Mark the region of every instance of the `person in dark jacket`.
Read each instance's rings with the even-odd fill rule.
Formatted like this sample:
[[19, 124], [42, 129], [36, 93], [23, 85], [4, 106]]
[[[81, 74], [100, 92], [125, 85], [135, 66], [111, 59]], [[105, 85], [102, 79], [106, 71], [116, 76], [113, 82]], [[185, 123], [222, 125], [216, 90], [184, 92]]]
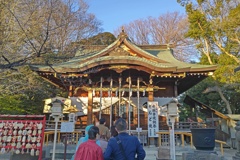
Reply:
[[140, 160], [144, 160], [146, 153], [143, 148], [143, 147], [140, 143], [137, 137], [129, 135], [126, 131], [127, 131], [127, 122], [123, 118], [119, 118], [116, 122], [115, 124], [118, 135], [117, 137], [110, 138], [107, 148], [104, 154], [104, 159], [107, 160], [113, 159], [116, 160], [133, 160], [137, 159]]
[[[117, 133], [115, 125], [112, 126], [110, 127], [110, 131], [111, 137], [116, 137], [118, 135], [118, 131]], [[120, 116], [116, 116], [114, 120], [113, 118], [114, 123], [114, 125], [116, 121], [120, 118], [122, 118]]]
[[118, 135], [118, 131], [117, 133], [115, 126], [111, 126], [110, 129], [111, 138], [112, 137], [116, 137]]

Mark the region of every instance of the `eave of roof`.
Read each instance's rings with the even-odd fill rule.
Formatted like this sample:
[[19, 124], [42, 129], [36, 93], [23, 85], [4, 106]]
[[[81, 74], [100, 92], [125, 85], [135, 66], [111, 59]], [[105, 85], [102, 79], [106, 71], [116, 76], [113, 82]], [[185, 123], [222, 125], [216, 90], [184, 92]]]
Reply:
[[146, 66], [151, 69], [155, 71], [162, 72], [170, 72], [174, 73], [191, 72], [210, 72], [215, 70], [217, 68], [214, 66], [206, 66], [205, 68], [201, 67], [201, 65], [188, 64], [181, 65], [170, 63], [159, 63], [142, 58], [131, 56], [125, 57], [127, 56], [104, 56], [96, 59], [92, 59], [88, 61], [84, 61], [83, 64], [82, 62], [77, 60], [65, 62], [61, 64], [52, 65], [51, 67], [49, 66], [32, 66], [32, 69], [36, 71], [57, 72], [81, 72], [86, 70], [86, 69], [98, 66], [105, 65], [112, 65], [116, 64], [129, 65], [139, 65]]
[[[180, 61], [175, 58], [172, 53], [172, 50], [165, 45], [165, 49], [163, 45], [146, 45], [138, 46], [132, 43], [128, 38], [126, 34], [122, 33], [115, 42], [103, 49], [98, 52], [93, 52], [80, 56], [75, 57], [69, 61], [59, 64], [55, 64], [51, 66], [36, 65], [31, 66], [32, 69], [36, 71], [49, 72], [80, 72], [90, 68], [98, 66], [107, 64], [112, 65], [136, 65], [143, 66], [147, 67], [152, 70], [162, 72], [171, 72], [175, 73], [186, 72], [212, 72], [216, 70], [217, 66], [213, 65], [208, 65], [192, 64]], [[109, 55], [107, 56], [105, 55], [112, 51], [117, 47], [123, 44], [138, 54], [138, 56], [113, 56]], [[158, 50], [157, 47], [161, 47]]]

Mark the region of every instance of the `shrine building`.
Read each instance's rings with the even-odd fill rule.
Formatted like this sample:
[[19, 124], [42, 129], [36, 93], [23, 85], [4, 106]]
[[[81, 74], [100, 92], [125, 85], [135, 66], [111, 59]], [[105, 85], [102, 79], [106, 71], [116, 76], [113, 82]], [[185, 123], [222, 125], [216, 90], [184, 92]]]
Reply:
[[177, 60], [173, 55], [173, 51], [170, 45], [137, 45], [132, 42], [123, 30], [119, 35], [115, 42], [107, 46], [101, 45], [81, 46], [73, 59], [66, 62], [50, 65], [37, 65], [31, 66], [32, 70], [38, 73], [42, 78], [58, 87], [68, 91], [68, 95], [75, 103], [70, 105], [76, 106], [79, 111], [77, 114], [80, 118], [85, 116], [87, 120], [87, 124], [91, 124], [95, 117], [106, 117], [108, 124], [112, 125], [116, 116], [120, 116], [129, 119], [132, 129], [136, 129], [140, 123], [142, 129], [147, 129], [148, 117], [147, 106], [147, 102], [157, 102], [160, 107], [169, 102], [172, 98], [176, 97], [209, 76], [211, 76], [216, 69], [216, 65], [209, 65], [191, 64]]

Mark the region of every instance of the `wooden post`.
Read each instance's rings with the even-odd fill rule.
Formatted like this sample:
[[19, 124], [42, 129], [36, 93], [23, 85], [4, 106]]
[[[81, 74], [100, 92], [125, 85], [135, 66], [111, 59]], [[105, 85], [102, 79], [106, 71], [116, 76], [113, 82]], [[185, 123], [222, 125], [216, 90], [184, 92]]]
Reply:
[[181, 141], [183, 147], [184, 145], [184, 134], [181, 134]]
[[68, 96], [71, 97], [73, 96], [73, 86], [71, 85], [70, 84], [69, 89]]
[[148, 97], [148, 101], [153, 101], [154, 100], [153, 87], [152, 85], [149, 86]]
[[89, 90], [88, 93], [88, 107], [87, 112], [88, 110], [87, 115], [87, 125], [93, 124], [92, 123], [92, 119], [93, 115], [92, 117], [93, 112], [92, 114], [93, 108], [93, 99], [92, 90]]

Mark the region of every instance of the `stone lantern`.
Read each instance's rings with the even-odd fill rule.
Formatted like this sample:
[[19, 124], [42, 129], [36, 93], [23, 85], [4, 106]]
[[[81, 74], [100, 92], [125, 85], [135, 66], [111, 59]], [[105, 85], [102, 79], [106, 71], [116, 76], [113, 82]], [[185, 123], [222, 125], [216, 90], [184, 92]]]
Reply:
[[71, 106], [66, 109], [66, 112], [70, 113], [68, 114], [69, 120], [69, 122], [74, 122], [75, 124], [76, 120], [76, 113], [79, 112], [79, 111], [76, 106], [76, 105], [72, 106]]
[[51, 110], [51, 116], [57, 116], [62, 115], [63, 111], [62, 102], [56, 99], [57, 100], [53, 101], [51, 105], [52, 105]]

